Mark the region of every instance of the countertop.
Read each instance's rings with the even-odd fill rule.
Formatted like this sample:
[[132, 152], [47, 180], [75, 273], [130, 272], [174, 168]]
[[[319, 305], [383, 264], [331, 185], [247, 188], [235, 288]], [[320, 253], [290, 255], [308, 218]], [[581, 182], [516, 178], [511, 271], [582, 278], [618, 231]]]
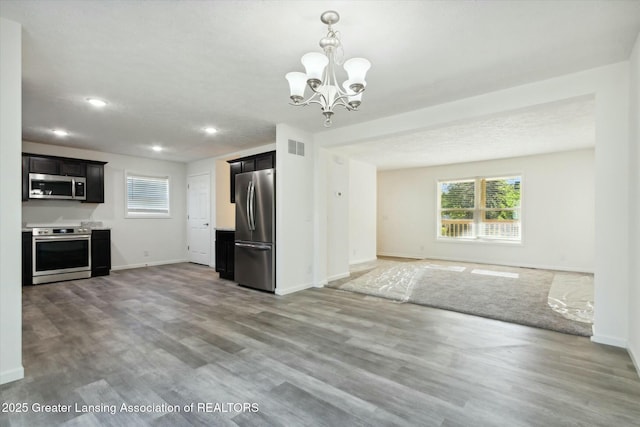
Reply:
[[27, 223], [22, 226], [22, 231], [25, 232], [25, 231], [30, 232], [35, 228], [66, 228], [77, 227], [88, 228], [92, 230], [111, 230], [111, 227], [105, 225], [100, 222], [95, 221], [93, 227], [89, 224], [79, 224], [77, 223], [73, 224], [69, 223], [51, 224], [45, 224]]
[[[111, 227], [105, 226], [102, 226], [98, 227], [86, 227], [91, 229], [92, 230], [110, 230], [113, 228]], [[32, 232], [32, 229], [37, 227], [22, 227], [21, 231], [24, 232]], [[61, 227], [59, 228], [67, 227], [71, 227], [67, 225], [62, 225], [58, 226], [56, 225], [54, 226], [48, 226], [51, 227]], [[76, 224], [75, 226], [71, 226], [74, 227], [78, 227]]]
[[217, 231], [224, 231], [235, 232], [235, 229], [233, 228], [217, 227], [214, 229]]

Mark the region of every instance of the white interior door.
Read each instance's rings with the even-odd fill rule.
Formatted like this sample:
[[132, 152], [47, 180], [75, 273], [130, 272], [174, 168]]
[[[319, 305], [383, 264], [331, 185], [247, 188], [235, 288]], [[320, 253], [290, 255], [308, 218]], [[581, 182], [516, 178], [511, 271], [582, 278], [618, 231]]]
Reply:
[[211, 251], [210, 200], [210, 174], [202, 174], [188, 177], [188, 242], [189, 261], [198, 264], [210, 265]]

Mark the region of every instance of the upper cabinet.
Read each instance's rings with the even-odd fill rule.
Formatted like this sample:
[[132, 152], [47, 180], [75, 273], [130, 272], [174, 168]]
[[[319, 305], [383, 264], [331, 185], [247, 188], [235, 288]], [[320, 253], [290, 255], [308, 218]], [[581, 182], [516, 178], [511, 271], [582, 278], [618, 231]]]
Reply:
[[275, 151], [272, 152], [264, 153], [256, 156], [255, 161], [255, 170], [261, 170], [275, 168]]
[[92, 203], [104, 203], [104, 164], [88, 163], [86, 165], [86, 191], [87, 193], [85, 202]]
[[60, 175], [73, 176], [82, 177], [86, 177], [86, 170], [89, 164], [85, 161], [77, 160], [64, 160], [66, 161], [61, 161], [60, 166]]
[[87, 203], [104, 203], [104, 166], [106, 162], [78, 159], [23, 153], [22, 156], [22, 201], [29, 201], [29, 173], [39, 174], [79, 177], [86, 178], [86, 199], [81, 201]]
[[29, 168], [28, 172], [31, 173], [47, 174], [52, 175], [60, 175], [60, 160], [52, 158], [37, 156], [30, 156], [28, 164]]
[[86, 176], [86, 161], [75, 159], [61, 158], [45, 156], [37, 156], [31, 155], [29, 158], [29, 173], [35, 173], [53, 175], [58, 175], [84, 177]]
[[235, 176], [240, 173], [259, 170], [275, 168], [276, 152], [272, 151], [227, 161], [230, 165], [230, 199], [231, 203], [235, 203]]

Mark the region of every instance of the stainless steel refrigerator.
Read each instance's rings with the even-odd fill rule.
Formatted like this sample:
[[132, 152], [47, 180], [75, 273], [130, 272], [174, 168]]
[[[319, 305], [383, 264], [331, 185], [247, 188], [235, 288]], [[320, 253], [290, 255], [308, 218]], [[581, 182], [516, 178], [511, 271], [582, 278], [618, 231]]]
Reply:
[[235, 280], [240, 284], [252, 288], [274, 292], [275, 286], [275, 169], [270, 169], [256, 171], [237, 174], [235, 178], [236, 229], [235, 236]]

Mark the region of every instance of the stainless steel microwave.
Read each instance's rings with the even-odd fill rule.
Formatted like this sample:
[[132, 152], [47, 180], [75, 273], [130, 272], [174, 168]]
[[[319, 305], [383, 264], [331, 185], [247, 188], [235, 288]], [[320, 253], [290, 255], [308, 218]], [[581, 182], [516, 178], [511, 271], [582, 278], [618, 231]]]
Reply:
[[34, 199], [52, 199], [75, 200], [86, 200], [86, 178], [80, 177], [53, 175], [29, 173], [29, 198]]

